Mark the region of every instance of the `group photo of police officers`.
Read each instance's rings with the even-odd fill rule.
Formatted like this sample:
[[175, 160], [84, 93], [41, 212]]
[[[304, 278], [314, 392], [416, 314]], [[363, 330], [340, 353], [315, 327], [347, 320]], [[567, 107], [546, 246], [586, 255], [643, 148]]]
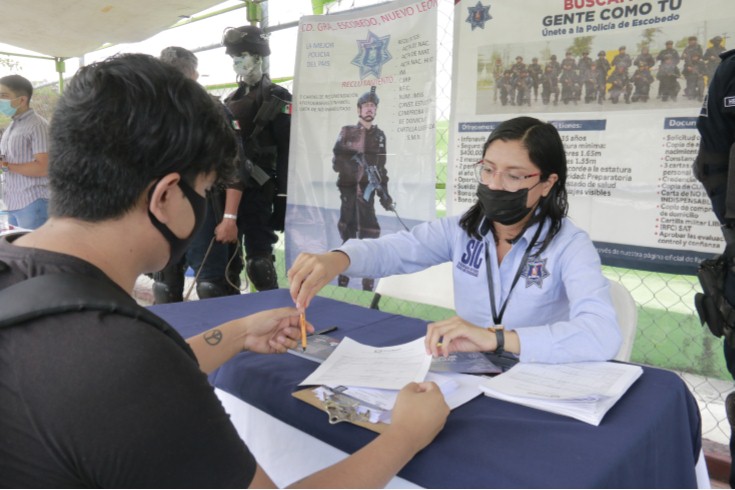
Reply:
[[600, 110], [600, 105], [613, 106], [633, 104], [675, 103], [679, 101], [691, 105], [701, 105], [708, 84], [720, 61], [719, 55], [726, 50], [723, 37], [718, 35], [703, 42], [695, 35], [687, 37], [686, 45], [677, 50], [673, 40], [667, 40], [663, 48], [654, 53], [645, 42], [632, 46], [620, 45], [612, 49], [599, 49], [592, 53], [590, 48], [570, 48], [559, 55], [544, 49], [538, 51], [548, 53], [546, 58], [532, 57], [529, 61], [520, 54], [511, 59], [498, 54], [504, 50], [496, 46], [488, 47], [493, 53], [478, 53], [478, 79], [477, 114], [484, 114], [503, 110], [526, 111], [530, 108], [536, 112], [573, 110]]

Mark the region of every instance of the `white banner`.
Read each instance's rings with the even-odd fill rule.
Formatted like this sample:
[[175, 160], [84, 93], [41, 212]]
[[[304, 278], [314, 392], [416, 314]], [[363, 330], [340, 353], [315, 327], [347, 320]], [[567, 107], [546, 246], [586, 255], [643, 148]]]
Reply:
[[691, 166], [697, 153], [699, 137], [695, 124], [710, 75], [720, 59], [714, 55], [726, 46], [735, 27], [735, 11], [727, 0], [460, 0], [455, 4], [455, 25], [453, 103], [447, 189], [448, 213], [460, 214], [475, 201], [476, 184], [470, 166], [481, 158], [481, 146], [496, 123], [520, 115], [531, 115], [552, 123], [559, 129], [567, 151], [570, 217], [591, 234], [605, 264], [669, 272], [693, 273], [701, 260], [721, 251], [724, 243], [706, 193], [692, 175]]
[[[401, 0], [327, 16], [307, 16], [300, 20], [295, 75], [291, 141], [286, 240], [286, 263], [289, 268], [299, 252], [322, 252], [338, 247], [347, 237], [371, 238], [400, 230], [435, 217], [435, 91], [437, 0]], [[374, 114], [361, 114], [361, 107], [368, 110], [362, 102], [377, 103]]]

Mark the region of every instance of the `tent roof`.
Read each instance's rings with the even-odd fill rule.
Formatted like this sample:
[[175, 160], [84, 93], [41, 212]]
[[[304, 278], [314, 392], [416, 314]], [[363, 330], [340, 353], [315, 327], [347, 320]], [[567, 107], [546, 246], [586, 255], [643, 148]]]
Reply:
[[92, 51], [107, 43], [128, 43], [141, 41], [179, 22], [181, 16], [190, 16], [218, 4], [224, 0], [7, 0], [3, 0], [0, 19], [0, 42], [46, 55], [65, 58], [79, 56]]

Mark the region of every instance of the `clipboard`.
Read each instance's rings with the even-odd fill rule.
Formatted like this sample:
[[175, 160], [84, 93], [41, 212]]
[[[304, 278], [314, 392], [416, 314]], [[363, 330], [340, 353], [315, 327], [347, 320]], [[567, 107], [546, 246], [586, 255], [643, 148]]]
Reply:
[[327, 405], [318, 398], [312, 388], [306, 388], [292, 393], [292, 396], [308, 404], [325, 412], [329, 418], [329, 422], [332, 424], [343, 422], [347, 422], [377, 433], [382, 433], [388, 428], [388, 424], [382, 422], [372, 423], [366, 420], [359, 420], [361, 418], [350, 404], [342, 402], [339, 400], [334, 400], [334, 404]]

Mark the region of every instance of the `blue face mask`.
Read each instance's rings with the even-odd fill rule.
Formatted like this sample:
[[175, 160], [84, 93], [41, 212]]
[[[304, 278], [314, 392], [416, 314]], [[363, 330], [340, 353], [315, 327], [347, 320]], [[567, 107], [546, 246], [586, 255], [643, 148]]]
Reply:
[[14, 116], [17, 110], [17, 108], [12, 107], [11, 103], [13, 99], [0, 99], [0, 112], [8, 117]]

